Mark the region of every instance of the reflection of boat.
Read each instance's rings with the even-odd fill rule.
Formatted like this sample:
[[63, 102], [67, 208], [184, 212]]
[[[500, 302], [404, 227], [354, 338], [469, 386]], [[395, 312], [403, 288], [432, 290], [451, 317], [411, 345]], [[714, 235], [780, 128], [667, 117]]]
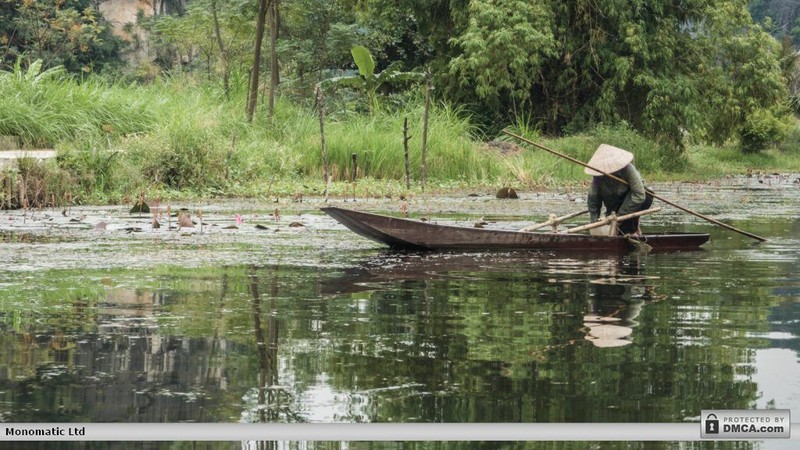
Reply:
[[378, 289], [390, 288], [398, 283], [420, 281], [468, 279], [475, 274], [485, 274], [489, 273], [502, 274], [525, 272], [527, 277], [537, 277], [543, 280], [545, 276], [532, 269], [546, 265], [552, 255], [548, 253], [496, 252], [483, 252], [433, 253], [429, 252], [385, 250], [359, 262], [356, 267], [343, 269], [339, 276], [324, 280], [322, 292], [326, 294], [343, 293], [353, 293]]
[[562, 254], [552, 251], [523, 252], [515, 251], [466, 251], [452, 252], [400, 251], [387, 249], [357, 261], [357, 266], [340, 269], [337, 275], [323, 280], [321, 289], [324, 294], [352, 293], [377, 290], [390, 290], [408, 282], [450, 281], [479, 282], [491, 279], [523, 283], [527, 285], [585, 285], [599, 296], [627, 301], [631, 301], [640, 297], [639, 293], [631, 292], [631, 288], [650, 284], [660, 277], [643, 275], [639, 266], [640, 259], [648, 256], [635, 253], [621, 254], [587, 254], [576, 252]]
[[[334, 207], [324, 207], [323, 211], [359, 235], [387, 245], [393, 248], [439, 250], [551, 250], [627, 252], [635, 248], [628, 238], [621, 236], [599, 236], [546, 232], [526, 232], [480, 228], [472, 228], [437, 224], [356, 211]], [[695, 250], [708, 241], [710, 235], [695, 233], [672, 233], [668, 234], [645, 235], [640, 239], [657, 251]]]

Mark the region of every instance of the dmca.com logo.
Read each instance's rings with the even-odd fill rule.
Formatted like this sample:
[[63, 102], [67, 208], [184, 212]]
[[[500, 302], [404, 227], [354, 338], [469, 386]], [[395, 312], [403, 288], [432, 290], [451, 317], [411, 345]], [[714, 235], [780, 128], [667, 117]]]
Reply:
[[706, 439], [755, 439], [790, 438], [791, 432], [790, 410], [703, 410], [701, 416], [701, 438]]

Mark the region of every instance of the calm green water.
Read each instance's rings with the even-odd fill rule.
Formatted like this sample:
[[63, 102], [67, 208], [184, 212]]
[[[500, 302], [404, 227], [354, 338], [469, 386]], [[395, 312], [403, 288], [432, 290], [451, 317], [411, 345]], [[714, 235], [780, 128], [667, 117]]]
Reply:
[[[749, 239], [676, 214], [652, 223], [650, 230], [675, 229], [712, 232], [712, 242], [699, 252], [591, 257], [545, 253], [395, 253], [369, 243], [321, 216], [306, 215], [306, 231], [274, 233], [243, 243], [206, 236], [166, 242], [147, 236], [120, 248], [121, 233], [110, 243], [91, 234], [41, 239], [5, 239], [0, 268], [0, 422], [698, 422], [701, 409], [788, 408], [800, 418], [800, 220], [791, 185], [779, 191], [778, 213], [775, 192], [725, 191], [731, 196], [771, 207], [732, 220], [735, 225], [771, 239], [757, 246]], [[773, 443], [682, 444], [652, 443], [631, 448], [786, 448]], [[152, 448], [254, 448], [253, 443], [152, 444]], [[214, 252], [240, 254], [247, 264], [235, 264], [210, 257]], [[439, 448], [446, 444], [377, 444], [378, 448]], [[152, 267], [140, 263], [146, 254], [169, 253], [173, 265], [154, 256]], [[470, 448], [522, 448], [526, 444], [461, 444]], [[530, 448], [587, 448], [585, 444], [526, 445]], [[99, 267], [111, 251], [123, 262]], [[600, 443], [591, 448], [627, 448], [623, 443]], [[735, 214], [735, 203], [719, 214]], [[40, 267], [21, 271], [19, 263]], [[351, 443], [348, 448], [366, 448], [365, 443]], [[340, 448], [341, 444], [317, 444], [321, 447]]]

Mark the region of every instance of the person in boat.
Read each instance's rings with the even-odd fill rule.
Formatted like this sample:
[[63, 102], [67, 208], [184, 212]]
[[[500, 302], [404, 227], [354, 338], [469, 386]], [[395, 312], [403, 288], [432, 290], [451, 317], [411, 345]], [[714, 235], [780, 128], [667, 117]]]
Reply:
[[[587, 204], [591, 221], [597, 221], [602, 216], [608, 216], [613, 212], [619, 216], [644, 210], [650, 208], [653, 196], [647, 195], [644, 182], [639, 172], [632, 163], [634, 155], [628, 151], [606, 144], [601, 144], [593, 155], [584, 171], [593, 178], [587, 197]], [[617, 222], [618, 233], [623, 235], [627, 234], [634, 235], [640, 234], [638, 217]], [[626, 181], [627, 185], [603, 174], [593, 169], [604, 172]], [[605, 213], [601, 211], [605, 206]]]

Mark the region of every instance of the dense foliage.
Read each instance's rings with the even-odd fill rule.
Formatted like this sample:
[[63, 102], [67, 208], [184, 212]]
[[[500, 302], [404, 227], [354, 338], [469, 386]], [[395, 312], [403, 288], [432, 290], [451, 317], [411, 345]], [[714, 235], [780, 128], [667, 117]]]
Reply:
[[[757, 117], [765, 116], [777, 122], [769, 128], [771, 138], [780, 139], [786, 132], [780, 127], [787, 116], [783, 106], [788, 94], [778, 61], [778, 48], [773, 39], [750, 19], [743, 1], [691, 1], [673, 5], [664, 2], [580, 1], [570, 2], [508, 2], [474, 1], [470, 3], [471, 20], [460, 37], [451, 41], [461, 47], [461, 55], [449, 64], [452, 69], [462, 68], [464, 59], [471, 62], [467, 70], [455, 71], [460, 99], [479, 98], [481, 106], [490, 105], [497, 122], [506, 118], [509, 105], [515, 105], [513, 111], [523, 111], [539, 126], [551, 133], [575, 132], [599, 123], [628, 122], [636, 128], [673, 145], [682, 145], [685, 135], [719, 142], [748, 133]], [[531, 18], [519, 18], [518, 14], [525, 8]], [[538, 43], [524, 40], [539, 36]], [[514, 80], [517, 86], [510, 86], [506, 80]]]
[[[247, 88], [254, 60], [254, 36], [261, 8], [248, 0], [199, 0], [162, 2], [158, 10], [140, 11], [137, 21], [121, 28], [129, 38], [127, 51], [89, 0], [0, 1], [0, 70], [7, 83], [0, 105], [0, 135], [14, 135], [26, 146], [54, 146], [76, 150], [62, 160], [83, 181], [97, 169], [107, 175], [113, 160], [126, 166], [128, 188], [167, 187], [236, 192], [236, 159], [245, 154], [269, 161], [242, 160], [268, 174], [317, 176], [321, 169], [315, 87], [322, 87], [334, 176], [346, 180], [352, 152], [370, 156], [359, 166], [377, 178], [402, 179], [402, 123], [410, 117], [412, 144], [419, 149], [426, 93], [433, 91], [431, 151], [434, 178], [488, 181], [512, 175], [530, 186], [548, 175], [513, 161], [475, 163], [472, 139], [489, 141], [509, 125], [528, 135], [579, 137], [574, 153], [590, 152], [600, 137], [613, 144], [639, 146], [637, 158], [652, 170], [684, 169], [688, 146], [735, 146], [741, 152], [757, 155], [769, 148], [796, 150], [799, 134], [794, 111], [800, 110], [798, 56], [789, 31], [782, 35], [771, 25], [777, 1], [697, 0], [650, 2], [643, 0], [470, 0], [285, 0], [278, 3], [276, 24], [265, 35], [259, 73], [271, 71], [270, 54], [278, 51], [277, 77], [265, 76], [270, 82]], [[244, 122], [245, 102], [254, 91], [271, 100], [277, 92], [279, 109], [252, 123]], [[130, 150], [125, 164], [116, 157], [99, 158], [97, 148]], [[127, 65], [95, 75], [126, 56]], [[88, 190], [112, 189], [103, 183], [91, 182]], [[416, 151], [409, 156], [416, 165], [419, 157]]]
[[752, 0], [748, 2], [749, 4], [749, 9], [754, 20], [765, 25], [777, 38], [789, 37], [796, 44], [800, 44], [800, 4], [794, 0]]
[[[720, 143], [737, 137], [745, 150], [759, 150], [786, 136], [792, 123], [787, 108], [792, 69], [780, 60], [789, 56], [751, 16], [745, 0], [692, 0], [676, 3], [613, 0], [561, 2], [549, 0], [398, 1], [376, 0], [299, 0], [280, 3], [279, 44], [283, 91], [299, 93], [308, 100], [312, 84], [354, 69], [349, 49], [362, 44], [376, 56], [377, 72], [395, 63], [405, 70], [432, 69], [440, 98], [466, 106], [486, 132], [494, 131], [514, 122], [523, 122], [550, 134], [574, 133], [601, 124], [625, 123], [672, 146], [683, 147], [686, 137]], [[172, 13], [139, 18], [142, 38], [163, 70], [196, 69], [210, 78], [227, 78], [238, 70], [246, 77], [256, 11], [253, 3], [239, 0], [195, 0], [170, 6]], [[85, 0], [3, 3], [6, 60], [21, 55], [44, 60], [46, 67], [64, 63], [69, 70], [84, 69], [93, 60], [119, 50], [108, 34], [108, 28]], [[749, 6], [762, 20], [771, 12], [784, 22], [794, 18], [795, 12], [781, 2], [758, 0]]]
[[124, 42], [112, 34], [108, 24], [93, 6], [94, 2], [90, 0], [42, 0], [38, 1], [0, 0], [0, 68], [10, 68], [18, 58], [22, 58], [29, 64], [38, 59], [45, 61], [48, 67], [62, 65], [72, 72], [86, 72], [101, 71], [106, 64], [115, 66], [121, 63], [120, 52], [124, 46]]

